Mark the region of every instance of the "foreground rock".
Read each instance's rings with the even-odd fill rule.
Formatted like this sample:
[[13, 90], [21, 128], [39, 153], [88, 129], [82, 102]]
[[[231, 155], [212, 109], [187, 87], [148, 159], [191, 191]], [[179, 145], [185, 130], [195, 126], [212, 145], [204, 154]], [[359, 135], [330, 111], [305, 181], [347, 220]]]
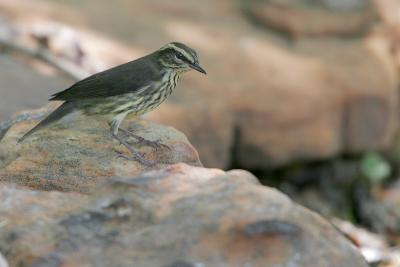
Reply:
[[185, 162], [192, 165], [201, 165], [197, 152], [191, 145], [183, 134], [172, 128], [143, 121], [127, 121], [124, 127], [133, 131], [138, 135], [150, 140], [157, 140], [170, 148], [155, 149], [150, 147], [138, 147], [147, 159], [158, 162], [154, 166], [148, 167], [135, 161], [131, 161], [118, 157], [119, 153], [130, 155], [127, 150], [111, 137], [108, 124], [97, 119], [85, 120], [79, 119], [65, 125], [57, 125], [36, 133], [22, 143], [17, 145], [17, 140], [29, 129], [39, 121], [30, 119], [30, 117], [41, 118], [34, 111], [22, 116], [25, 120], [12, 124], [8, 130], [3, 132], [0, 136], [4, 135], [0, 142], [0, 181], [6, 181], [40, 189], [53, 190], [87, 192], [97, 183], [109, 177], [118, 176], [136, 175], [146, 169], [158, 169], [169, 164], [180, 162]]
[[225, 171], [193, 167], [183, 164], [176, 164], [161, 170], [146, 172], [137, 177], [117, 178], [103, 185], [91, 196], [82, 196], [76, 193], [38, 192], [5, 185], [0, 185], [0, 202], [8, 205], [0, 205], [0, 218], [5, 218], [0, 229], [0, 250], [12, 266], [57, 266], [61, 267], [86, 266], [136, 266], [140, 267], [169, 266], [278, 266], [337, 267], [342, 266], [363, 267], [367, 266], [349, 242], [321, 217], [295, 204], [285, 196], [275, 190], [259, 185], [255, 177], [244, 171]]

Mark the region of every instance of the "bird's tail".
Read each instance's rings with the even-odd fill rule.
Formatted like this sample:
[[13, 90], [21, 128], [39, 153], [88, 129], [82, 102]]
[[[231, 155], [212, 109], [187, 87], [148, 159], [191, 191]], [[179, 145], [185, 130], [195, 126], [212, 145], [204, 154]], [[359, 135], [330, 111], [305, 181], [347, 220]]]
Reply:
[[41, 121], [34, 127], [21, 137], [18, 141], [18, 143], [22, 143], [25, 139], [38, 130], [43, 128], [59, 120], [74, 110], [75, 106], [74, 106], [73, 102], [64, 102], [64, 103], [51, 113], [44, 119]]

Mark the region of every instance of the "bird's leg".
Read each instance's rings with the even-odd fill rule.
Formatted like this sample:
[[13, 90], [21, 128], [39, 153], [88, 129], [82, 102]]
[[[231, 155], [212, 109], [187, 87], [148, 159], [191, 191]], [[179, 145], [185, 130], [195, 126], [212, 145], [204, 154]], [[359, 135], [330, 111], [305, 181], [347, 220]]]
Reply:
[[[151, 147], [156, 149], [165, 148], [163, 149], [168, 149], [170, 150], [169, 146], [165, 145], [158, 141], [153, 141], [149, 140], [137, 135], [130, 131], [122, 128], [119, 128], [119, 130], [127, 135], [131, 136], [137, 140], [136, 142], [133, 142], [133, 144], [137, 144], [139, 145]], [[131, 144], [130, 141], [129, 143]]]
[[136, 149], [130, 145], [127, 141], [118, 136], [118, 131], [120, 123], [121, 123], [124, 116], [120, 116], [122, 117], [116, 117], [112, 120], [110, 124], [111, 128], [111, 133], [114, 139], [115, 138], [121, 144], [127, 148], [131, 154], [131, 156], [126, 156], [122, 154], [118, 155], [121, 157], [128, 160], [133, 160], [137, 161], [146, 166], [151, 166], [155, 164], [155, 162], [154, 161], [150, 161], [144, 158], [142, 154]]
[[121, 144], [127, 149], [128, 149], [131, 154], [131, 156], [128, 156], [121, 154], [119, 156], [125, 159], [129, 160], [133, 160], [137, 161], [146, 166], [151, 166], [155, 164], [155, 163], [156, 162], [145, 159], [141, 153], [127, 142], [119, 136], [113, 132], [112, 131], [112, 136]]

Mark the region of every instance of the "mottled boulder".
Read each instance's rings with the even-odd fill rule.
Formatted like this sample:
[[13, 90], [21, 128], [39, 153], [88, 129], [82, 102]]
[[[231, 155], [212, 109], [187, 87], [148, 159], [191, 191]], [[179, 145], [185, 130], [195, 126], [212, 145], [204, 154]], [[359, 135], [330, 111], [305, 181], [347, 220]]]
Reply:
[[260, 185], [255, 177], [245, 171], [237, 170], [226, 172], [215, 169], [207, 169], [180, 164], [176, 164], [161, 170], [146, 172], [136, 177], [116, 178], [102, 185], [91, 196], [82, 196], [72, 193], [41, 192], [18, 188], [4, 184], [0, 186], [0, 202], [8, 205], [0, 205], [0, 218], [7, 218], [0, 226], [0, 250], [12, 266], [56, 266], [60, 267], [89, 266], [135, 266], [139, 267], [170, 266], [211, 266], [215, 267], [230, 266], [276, 266], [339, 267], [343, 266], [362, 267], [368, 266], [355, 249], [333, 226], [316, 214], [297, 205], [278, 191]]
[[39, 112], [31, 112], [19, 115], [14, 118], [15, 123], [10, 123], [0, 135], [4, 137], [0, 140], [0, 180], [46, 190], [77, 191], [83, 192], [90, 191], [96, 183], [113, 176], [136, 175], [147, 169], [157, 169], [173, 163], [184, 162], [194, 165], [201, 165], [196, 151], [183, 134], [170, 127], [158, 125], [151, 122], [128, 120], [124, 123], [124, 127], [149, 140], [158, 141], [170, 148], [162, 147], [158, 149], [144, 146], [136, 146], [147, 159], [157, 163], [150, 167], [143, 165], [136, 161], [130, 161], [118, 156], [120, 154], [130, 155], [128, 151], [115, 140], [111, 136], [108, 124], [100, 118], [94, 118], [87, 119], [79, 118], [66, 124], [55, 125], [36, 133], [18, 145], [17, 140], [28, 130], [33, 127], [48, 109], [44, 109]]

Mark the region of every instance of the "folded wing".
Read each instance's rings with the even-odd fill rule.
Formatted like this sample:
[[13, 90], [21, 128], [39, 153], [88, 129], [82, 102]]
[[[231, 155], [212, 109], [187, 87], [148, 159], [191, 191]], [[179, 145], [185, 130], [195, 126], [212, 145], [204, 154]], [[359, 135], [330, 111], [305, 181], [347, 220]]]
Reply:
[[69, 88], [53, 95], [49, 100], [73, 101], [83, 99], [107, 97], [133, 92], [149, 85], [153, 81], [159, 79], [160, 73], [156, 71], [156, 66], [150, 64], [148, 60], [145, 57], [93, 75], [76, 83]]

